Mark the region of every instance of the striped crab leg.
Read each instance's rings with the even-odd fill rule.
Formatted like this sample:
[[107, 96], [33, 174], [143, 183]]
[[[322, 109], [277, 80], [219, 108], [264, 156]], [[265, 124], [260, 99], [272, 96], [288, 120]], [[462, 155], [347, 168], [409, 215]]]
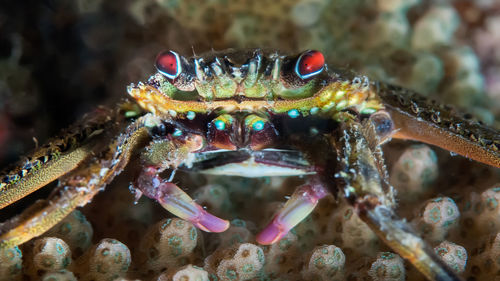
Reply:
[[47, 200], [39, 201], [17, 216], [0, 225], [0, 249], [12, 248], [44, 233], [64, 218], [76, 208], [85, 205], [117, 175], [124, 169], [137, 146], [146, 140], [149, 136], [147, 125], [151, 123], [152, 116], [148, 114], [139, 118], [131, 124], [99, 154], [88, 159], [88, 165], [82, 165], [68, 175], [62, 178], [58, 186]]
[[97, 138], [100, 138], [104, 130], [110, 127], [113, 123], [112, 113], [111, 110], [100, 108], [90, 115], [85, 116], [79, 123], [67, 130], [62, 132], [62, 137], [52, 139], [47, 144], [36, 150], [32, 153], [14, 169], [4, 173], [0, 173], [5, 175], [0, 180], [0, 209], [5, 207], [28, 195], [44, 186], [74, 169], [92, 154]]

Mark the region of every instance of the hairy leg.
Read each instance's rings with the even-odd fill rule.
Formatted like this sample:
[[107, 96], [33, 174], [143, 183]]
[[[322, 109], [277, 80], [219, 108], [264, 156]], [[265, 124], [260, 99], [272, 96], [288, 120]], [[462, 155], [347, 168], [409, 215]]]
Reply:
[[60, 221], [76, 208], [85, 205], [117, 175], [125, 168], [135, 148], [149, 136], [146, 124], [150, 123], [151, 115], [145, 115], [130, 125], [102, 151], [88, 160], [88, 165], [82, 165], [72, 172], [62, 178], [57, 188], [47, 200], [39, 201], [17, 216], [5, 222], [0, 225], [0, 249], [8, 248], [19, 245], [35, 237], [40, 236]]
[[394, 211], [395, 206], [392, 187], [387, 185], [378, 167], [378, 160], [374, 157], [374, 153], [369, 147], [361, 125], [354, 121], [347, 121], [339, 131], [340, 135], [333, 139], [339, 158], [339, 167], [337, 177], [343, 187], [344, 195], [348, 201], [355, 209], [357, 213], [364, 222], [368, 224], [373, 231], [395, 251], [410, 262], [430, 280], [461, 280], [435, 253], [433, 249], [421, 238], [414, 231], [404, 219], [398, 218]]
[[45, 145], [37, 149], [20, 162], [17, 167], [4, 173], [5, 174], [0, 180], [0, 209], [1, 209], [28, 195], [44, 186], [74, 169], [86, 159], [90, 157], [96, 145], [97, 140], [101, 138], [103, 131], [108, 129], [113, 125], [114, 117], [114, 113], [110, 110], [102, 108], [95, 111], [94, 114], [85, 116], [81, 121], [70, 128], [63, 131], [61, 137], [52, 139]]

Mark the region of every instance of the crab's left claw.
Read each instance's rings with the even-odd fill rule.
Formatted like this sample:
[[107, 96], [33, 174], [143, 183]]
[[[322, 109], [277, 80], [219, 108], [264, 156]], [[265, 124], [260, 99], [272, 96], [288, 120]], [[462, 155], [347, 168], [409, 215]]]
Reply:
[[149, 166], [143, 170], [137, 180], [137, 186], [142, 193], [148, 197], [157, 201], [164, 208], [176, 216], [190, 222], [201, 230], [208, 232], [222, 232], [228, 229], [230, 225], [229, 221], [217, 217], [204, 210], [203, 207], [196, 203], [191, 197], [175, 184], [164, 179], [163, 179], [158, 175], [161, 169], [154, 166]]
[[207, 212], [182, 190], [176, 185], [170, 182], [165, 182], [160, 185], [157, 200], [161, 205], [163, 207], [171, 213], [178, 217], [188, 221], [200, 229], [207, 232], [223, 232], [228, 229], [230, 224], [229, 221], [221, 219]]
[[309, 183], [311, 184], [306, 184], [298, 188], [284, 206], [275, 216], [272, 220], [256, 237], [257, 242], [264, 245], [268, 245], [277, 242], [313, 211], [319, 200], [325, 196], [328, 192], [318, 183]]

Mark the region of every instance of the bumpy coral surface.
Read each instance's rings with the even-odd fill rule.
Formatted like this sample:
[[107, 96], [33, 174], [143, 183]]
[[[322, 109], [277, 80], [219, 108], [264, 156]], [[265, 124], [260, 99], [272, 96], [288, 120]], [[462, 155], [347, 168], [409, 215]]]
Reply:
[[[41, 1], [29, 5], [0, 3], [0, 163], [10, 162], [97, 105], [103, 103], [112, 104], [125, 96], [125, 85], [147, 78], [153, 71], [152, 61], [161, 49], [172, 49], [186, 55], [223, 48], [268, 47], [293, 52], [309, 49], [322, 50], [331, 67], [348, 67], [376, 79], [402, 85], [466, 109], [484, 122], [498, 127], [500, 111], [500, 6], [497, 1], [357, 0], [203, 1], [185, 0], [77, 1]], [[255, 243], [255, 235], [268, 221], [284, 200], [304, 179], [262, 179], [220, 178], [178, 174], [175, 179], [201, 204], [217, 215], [231, 220], [231, 229], [220, 235], [202, 233], [186, 222], [173, 218], [151, 201], [142, 199], [135, 205], [128, 188], [131, 177], [123, 174], [87, 207], [73, 213], [43, 236], [21, 246], [0, 253], [0, 280], [365, 280], [422, 280], [421, 275], [384, 245], [343, 200], [329, 196], [323, 199], [313, 213], [275, 245], [262, 246]], [[500, 269], [498, 262], [500, 251], [500, 175], [498, 171], [425, 145], [392, 141], [384, 147], [391, 182], [397, 189], [398, 213], [407, 218], [453, 269], [472, 280], [490, 280]], [[2, 219], [19, 212], [22, 205], [1, 212]]]

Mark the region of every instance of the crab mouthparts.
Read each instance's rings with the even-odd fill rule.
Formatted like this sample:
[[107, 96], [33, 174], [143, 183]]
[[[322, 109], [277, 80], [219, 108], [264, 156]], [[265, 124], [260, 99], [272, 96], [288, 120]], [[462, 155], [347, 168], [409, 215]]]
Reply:
[[193, 160], [188, 163], [181, 166], [180, 169], [188, 171], [193, 171], [207, 174], [233, 176], [249, 177], [284, 176], [294, 176], [312, 174], [316, 173], [308, 161], [306, 161], [301, 153], [295, 150], [267, 149], [256, 151], [242, 149], [237, 151], [223, 150], [195, 153]]

